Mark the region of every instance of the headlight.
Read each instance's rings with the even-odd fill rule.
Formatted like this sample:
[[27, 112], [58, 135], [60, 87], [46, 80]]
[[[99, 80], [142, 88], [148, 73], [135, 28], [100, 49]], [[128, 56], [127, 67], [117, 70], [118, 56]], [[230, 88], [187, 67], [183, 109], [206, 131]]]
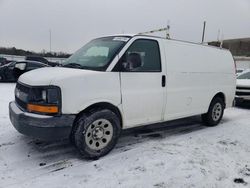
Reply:
[[60, 112], [61, 96], [60, 88], [55, 86], [49, 86], [47, 87], [34, 87], [30, 89], [28, 99], [27, 110], [30, 112], [32, 112], [44, 114], [57, 114]]
[[47, 94], [46, 90], [42, 90], [42, 100], [45, 101], [47, 100]]

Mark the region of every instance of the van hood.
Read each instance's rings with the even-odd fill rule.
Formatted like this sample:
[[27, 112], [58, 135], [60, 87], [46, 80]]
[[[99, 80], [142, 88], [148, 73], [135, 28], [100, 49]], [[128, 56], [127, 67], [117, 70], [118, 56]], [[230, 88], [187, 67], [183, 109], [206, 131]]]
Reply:
[[31, 71], [28, 72], [20, 76], [21, 77], [17, 80], [20, 82], [29, 85], [33, 86], [52, 85], [59, 81], [65, 80], [74, 77], [84, 77], [87, 75], [98, 74], [101, 72], [88, 70], [70, 68], [56, 67], [45, 67], [47, 68], [42, 68]]
[[237, 87], [249, 87], [250, 89], [250, 79], [237, 79], [237, 85], [236, 83]]

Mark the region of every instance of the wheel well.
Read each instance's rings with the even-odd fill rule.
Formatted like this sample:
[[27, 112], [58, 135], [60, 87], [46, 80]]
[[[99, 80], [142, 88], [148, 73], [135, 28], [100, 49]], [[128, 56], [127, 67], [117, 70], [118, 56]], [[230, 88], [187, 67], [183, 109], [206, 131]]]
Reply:
[[[92, 112], [97, 109], [108, 109], [115, 113], [118, 117], [119, 118], [121, 123], [121, 127], [123, 127], [123, 123], [121, 114], [119, 109], [115, 106], [109, 103], [105, 102], [103, 102], [99, 103], [93, 104], [88, 107], [79, 113], [78, 114], [76, 118], [75, 117], [75, 121], [77, 121], [78, 117], [85, 113], [86, 114], [88, 114]], [[74, 123], [75, 125], [75, 122]]]
[[223, 100], [224, 104], [225, 105], [226, 105], [226, 101], [225, 96], [222, 92], [217, 93], [215, 96], [214, 96], [212, 100], [213, 100], [218, 97], [219, 98], [221, 98]]

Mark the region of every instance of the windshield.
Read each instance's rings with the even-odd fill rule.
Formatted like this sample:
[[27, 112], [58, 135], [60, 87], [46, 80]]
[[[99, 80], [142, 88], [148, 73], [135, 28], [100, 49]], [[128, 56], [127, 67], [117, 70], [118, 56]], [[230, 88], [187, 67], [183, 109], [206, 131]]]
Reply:
[[77, 68], [83, 69], [96, 70], [105, 71], [115, 56], [126, 43], [130, 38], [128, 37], [106, 37], [104, 38], [99, 38], [91, 41], [84, 46], [76, 52], [64, 62], [63, 62], [62, 66], [64, 67]]
[[247, 73], [244, 73], [237, 77], [237, 79], [250, 79], [250, 72], [245, 72]]

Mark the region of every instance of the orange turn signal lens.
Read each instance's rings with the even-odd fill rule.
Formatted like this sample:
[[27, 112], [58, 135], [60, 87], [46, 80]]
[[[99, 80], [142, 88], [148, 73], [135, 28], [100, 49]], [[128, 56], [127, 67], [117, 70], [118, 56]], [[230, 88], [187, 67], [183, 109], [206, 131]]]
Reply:
[[48, 106], [38, 105], [32, 104], [28, 104], [27, 107], [28, 111], [30, 112], [34, 112], [49, 113], [58, 113], [59, 111], [58, 107], [56, 106]]

